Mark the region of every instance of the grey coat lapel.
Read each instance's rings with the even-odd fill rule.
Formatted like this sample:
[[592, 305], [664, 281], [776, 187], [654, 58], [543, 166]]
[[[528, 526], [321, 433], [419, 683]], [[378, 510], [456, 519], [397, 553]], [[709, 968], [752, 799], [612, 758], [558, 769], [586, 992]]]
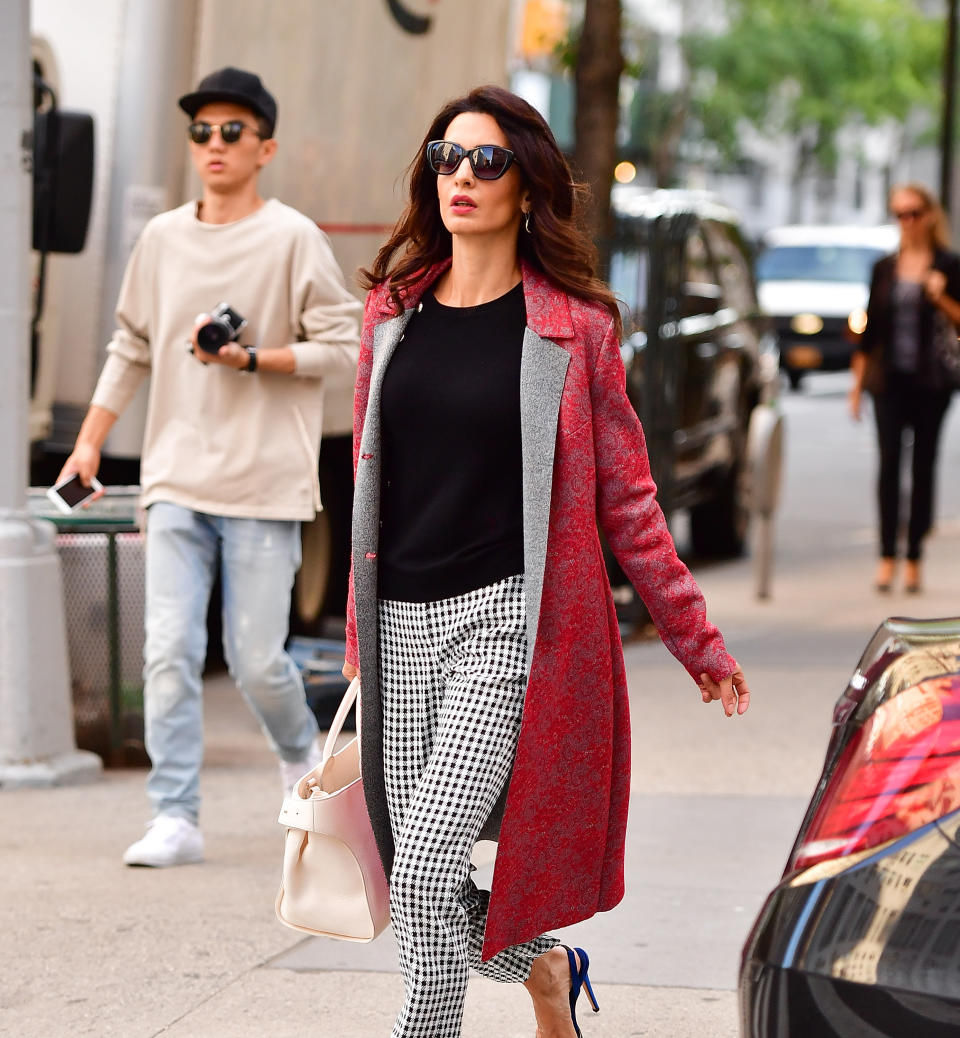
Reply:
[[379, 535], [381, 395], [384, 373], [413, 311], [408, 311], [375, 327], [371, 379], [355, 482], [352, 535], [352, 549], [357, 636], [363, 687], [360, 721], [361, 768], [364, 779], [364, 793], [382, 861], [389, 877], [394, 851], [384, 780], [382, 724], [383, 716], [379, 682], [377, 575], [377, 555]]
[[[521, 358], [520, 389], [525, 602], [527, 637], [526, 666], [528, 678], [531, 670], [540, 611], [547, 550], [553, 475], [553, 465], [560, 406], [570, 354], [554, 342], [539, 335], [527, 327], [524, 334]], [[510, 786], [508, 780], [480, 834], [481, 839], [498, 840]]]
[[352, 536], [352, 545], [358, 639], [362, 656], [369, 672], [371, 662], [376, 667], [377, 589], [377, 557], [379, 523], [381, 421], [380, 408], [383, 379], [387, 366], [413, 311], [409, 310], [375, 327], [371, 379], [355, 482]]
[[540, 610], [547, 550], [553, 475], [553, 465], [560, 406], [569, 359], [568, 352], [551, 340], [542, 337], [527, 326], [524, 336], [521, 360], [520, 391], [523, 487], [523, 515], [528, 675], [532, 661]]

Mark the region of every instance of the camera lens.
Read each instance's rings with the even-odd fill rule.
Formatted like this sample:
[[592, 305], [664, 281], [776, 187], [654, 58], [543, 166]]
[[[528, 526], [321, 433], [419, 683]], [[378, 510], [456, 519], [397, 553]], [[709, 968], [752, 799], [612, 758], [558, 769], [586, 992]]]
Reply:
[[197, 342], [200, 348], [206, 352], [214, 354], [218, 353], [219, 349], [232, 338], [232, 328], [222, 319], [213, 318], [197, 330]]

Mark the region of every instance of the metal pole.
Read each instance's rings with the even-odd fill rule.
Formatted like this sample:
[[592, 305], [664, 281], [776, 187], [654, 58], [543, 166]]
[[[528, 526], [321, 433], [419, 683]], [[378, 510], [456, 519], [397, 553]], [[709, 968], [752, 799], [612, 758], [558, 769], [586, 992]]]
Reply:
[[752, 411], [748, 428], [746, 457], [751, 495], [751, 507], [757, 531], [754, 553], [756, 561], [757, 598], [770, 599], [774, 558], [774, 518], [778, 502], [782, 477], [785, 429], [783, 416], [771, 404], [760, 404]]
[[112, 531], [107, 533], [107, 565], [108, 587], [107, 610], [108, 632], [110, 720], [110, 748], [113, 753], [119, 751], [122, 741], [122, 723], [120, 618], [117, 534]]
[[28, 241], [27, 213], [30, 196], [29, 164], [31, 160], [29, 126], [30, 100], [28, 72], [29, 44], [29, 0], [9, 0], [0, 6], [0, 238], [5, 244], [0, 256], [0, 355], [3, 359], [4, 376], [0, 383], [0, 515], [25, 511], [28, 464], [27, 419], [29, 384], [27, 343], [28, 339], [27, 303], [29, 298], [27, 273]]
[[955, 102], [956, 88], [956, 60], [958, 36], [958, 0], [947, 0], [947, 28], [943, 66], [943, 103], [941, 133], [941, 151], [940, 196], [943, 207], [948, 214], [951, 210], [952, 198], [955, 135], [956, 135]]
[[75, 750], [70, 699], [61, 581], [52, 523], [31, 521], [27, 515], [29, 356], [29, 230], [31, 207], [31, 75], [28, 0], [4, 0], [0, 5], [0, 243], [0, 394], [0, 789], [29, 785], [54, 785], [98, 774], [100, 758]]

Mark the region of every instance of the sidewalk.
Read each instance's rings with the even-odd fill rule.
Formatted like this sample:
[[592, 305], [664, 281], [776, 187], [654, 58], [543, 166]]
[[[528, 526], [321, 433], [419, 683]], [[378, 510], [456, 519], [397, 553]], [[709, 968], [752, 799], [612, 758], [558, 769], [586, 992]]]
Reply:
[[[278, 773], [273, 758], [228, 679], [219, 675], [206, 684], [208, 748], [203, 777], [203, 821], [208, 857], [203, 865], [161, 870], [123, 868], [119, 859], [125, 846], [140, 835], [147, 813], [143, 771], [109, 771], [100, 783], [49, 790], [7, 791], [0, 798], [0, 855], [4, 872], [0, 905], [0, 932], [5, 934], [0, 959], [0, 1035], [30, 1038], [193, 1036], [200, 1038], [297, 1038], [313, 1032], [352, 1038], [387, 1038], [401, 998], [401, 978], [389, 960], [389, 935], [370, 947], [305, 939], [275, 921], [273, 906], [281, 858]], [[584, 1007], [584, 1035], [733, 1038], [735, 997], [732, 990], [658, 989], [598, 983], [602, 1014], [596, 1018]], [[463, 1035], [532, 1038], [530, 1003], [523, 989], [473, 978]], [[375, 971], [320, 969], [310, 963], [310, 946], [326, 946], [329, 956], [347, 950], [357, 965], [368, 955]], [[727, 1026], [717, 1026], [719, 1006]]]
[[[139, 836], [147, 816], [143, 771], [111, 771], [97, 784], [43, 791], [8, 791], [0, 795], [0, 856], [4, 871], [0, 907], [0, 1035], [16, 1038], [146, 1038], [161, 1035], [179, 1038], [297, 1038], [317, 1030], [344, 1038], [386, 1038], [402, 995], [388, 934], [369, 947], [306, 938], [277, 924], [272, 910], [281, 857], [277, 766], [229, 679], [221, 674], [206, 683], [207, 756], [203, 776], [206, 863], [169, 870], [128, 869], [119, 862], [124, 847]], [[633, 791], [628, 857], [628, 899], [615, 911], [573, 929], [573, 939], [592, 949], [601, 1015], [583, 1009], [584, 1038], [736, 1038], [735, 980], [739, 948], [765, 893], [776, 881], [822, 760], [832, 706], [870, 632], [889, 611], [947, 615], [958, 607], [952, 590], [960, 585], [960, 525], [944, 524], [930, 550], [933, 588], [920, 599], [880, 599], [869, 591], [870, 548], [854, 549], [831, 569], [829, 616], [825, 615], [823, 578], [803, 570], [779, 573], [774, 603], [753, 600], [750, 560], [697, 571], [711, 609], [745, 666], [757, 696], [746, 725], [703, 707], [683, 671], [658, 642], [627, 646], [634, 738]], [[472, 978], [464, 1027], [464, 1038], [533, 1038], [532, 1015], [523, 989]]]

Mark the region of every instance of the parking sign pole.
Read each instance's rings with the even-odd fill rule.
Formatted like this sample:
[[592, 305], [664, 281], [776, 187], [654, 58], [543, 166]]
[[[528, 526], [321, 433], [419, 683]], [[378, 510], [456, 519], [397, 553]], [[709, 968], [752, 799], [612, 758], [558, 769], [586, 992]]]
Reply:
[[26, 508], [28, 469], [29, 328], [29, 233], [31, 206], [31, 125], [29, 0], [4, 0], [0, 5], [0, 240], [4, 243], [0, 261], [0, 534], [0, 790], [24, 786], [56, 785], [98, 775], [101, 761], [95, 755], [77, 751], [74, 741], [60, 572], [52, 523], [30, 521]]

